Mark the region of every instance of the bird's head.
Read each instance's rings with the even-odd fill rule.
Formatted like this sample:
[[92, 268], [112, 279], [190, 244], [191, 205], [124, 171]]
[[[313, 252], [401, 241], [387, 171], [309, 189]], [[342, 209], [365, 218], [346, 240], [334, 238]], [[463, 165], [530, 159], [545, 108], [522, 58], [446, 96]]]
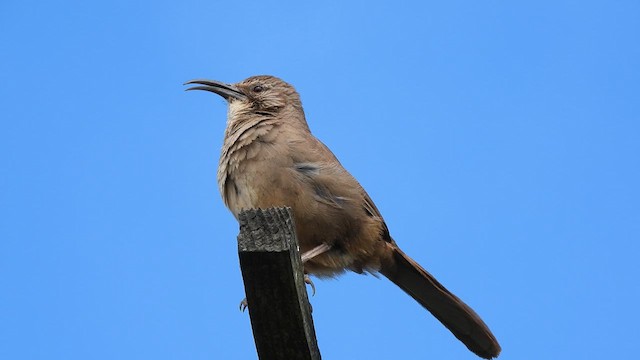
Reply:
[[272, 118], [283, 113], [302, 113], [302, 107], [299, 95], [293, 86], [274, 76], [262, 75], [250, 77], [236, 84], [229, 84], [218, 81], [199, 79], [189, 81], [184, 84], [194, 84], [199, 85], [186, 89], [189, 90], [203, 90], [215, 93], [223, 97], [229, 103], [229, 120], [232, 121], [247, 117], [267, 117]]

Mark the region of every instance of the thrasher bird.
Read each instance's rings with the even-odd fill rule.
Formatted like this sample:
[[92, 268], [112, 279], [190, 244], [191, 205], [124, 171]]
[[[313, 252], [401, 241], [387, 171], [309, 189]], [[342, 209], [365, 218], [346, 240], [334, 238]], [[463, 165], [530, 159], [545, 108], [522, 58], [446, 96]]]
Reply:
[[389, 279], [423, 306], [473, 352], [482, 358], [489, 359], [499, 356], [501, 347], [485, 323], [470, 307], [449, 291], [421, 266], [401, 250], [391, 236], [381, 214], [367, 193], [352, 175], [346, 171], [333, 153], [310, 132], [299, 95], [293, 86], [273, 76], [254, 76], [235, 84], [209, 80], [193, 80], [186, 83], [197, 85], [187, 90], [205, 90], [222, 96], [228, 102], [228, 117], [217, 176], [219, 188], [224, 202], [236, 218], [242, 209], [288, 206], [292, 209], [305, 272], [318, 276], [335, 276], [346, 271], [380, 273]]

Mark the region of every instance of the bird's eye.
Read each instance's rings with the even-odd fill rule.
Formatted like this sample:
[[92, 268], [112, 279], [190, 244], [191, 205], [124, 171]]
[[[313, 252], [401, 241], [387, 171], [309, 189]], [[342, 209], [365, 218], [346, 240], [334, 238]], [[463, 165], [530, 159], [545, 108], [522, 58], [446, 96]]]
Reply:
[[259, 85], [257, 85], [252, 88], [252, 91], [258, 93], [258, 92], [262, 92], [264, 90], [263, 86]]

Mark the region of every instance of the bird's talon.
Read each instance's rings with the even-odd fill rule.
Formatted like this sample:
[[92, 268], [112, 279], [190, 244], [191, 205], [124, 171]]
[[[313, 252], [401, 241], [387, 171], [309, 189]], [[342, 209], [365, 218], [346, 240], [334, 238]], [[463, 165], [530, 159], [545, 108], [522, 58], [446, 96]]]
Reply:
[[244, 312], [248, 307], [248, 303], [246, 298], [244, 298], [240, 303], [239, 307], [240, 311]]
[[310, 285], [310, 286], [312, 289], [312, 296], [315, 296], [316, 290], [315, 286], [310, 277], [308, 276], [310, 275], [305, 274], [303, 278], [304, 279], [304, 283]]

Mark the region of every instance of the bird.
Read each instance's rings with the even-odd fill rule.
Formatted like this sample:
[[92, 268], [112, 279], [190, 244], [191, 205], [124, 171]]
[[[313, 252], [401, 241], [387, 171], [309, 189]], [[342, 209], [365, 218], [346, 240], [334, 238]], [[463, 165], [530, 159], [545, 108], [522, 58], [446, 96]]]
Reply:
[[193, 85], [186, 90], [201, 90], [215, 93], [225, 99], [228, 106], [226, 127], [217, 173], [219, 190], [226, 206], [236, 218], [243, 209], [265, 208], [286, 206], [292, 209], [305, 274], [310, 274], [320, 278], [337, 276], [345, 272], [380, 274], [387, 278], [423, 306], [471, 351], [481, 358], [490, 359], [497, 357], [501, 351], [499, 343], [483, 320], [466, 304], [446, 288], [419, 264], [402, 251], [391, 235], [382, 215], [368, 194], [355, 178], [345, 169], [330, 149], [312, 134], [307, 122], [299, 94], [293, 86], [277, 77], [269, 75], [253, 76], [234, 84], [214, 80], [198, 79], [188, 81], [183, 85]]

